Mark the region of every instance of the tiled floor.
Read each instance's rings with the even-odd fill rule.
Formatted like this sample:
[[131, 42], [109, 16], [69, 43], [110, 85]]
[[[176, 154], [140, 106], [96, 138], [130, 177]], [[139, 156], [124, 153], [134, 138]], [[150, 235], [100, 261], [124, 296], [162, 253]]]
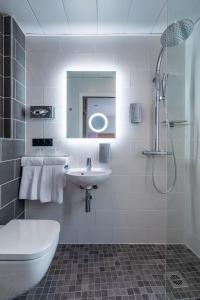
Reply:
[[[19, 300], [41, 300], [46, 299], [50, 300], [69, 299], [98, 299], [106, 300], [111, 299], [120, 300], [129, 299], [136, 300], [189, 299], [200, 299], [200, 261], [192, 252], [182, 245], [170, 245], [167, 247], [163, 245], [59, 245], [53, 261], [46, 275], [39, 285], [25, 295], [16, 299]], [[185, 278], [190, 287], [184, 288], [173, 289], [167, 281], [167, 295], [165, 286], [166, 264], [166, 253], [167, 255], [167, 271], [180, 271]]]
[[167, 265], [166, 272], [175, 271], [180, 271], [184, 278], [185, 278], [189, 288], [183, 288], [173, 289], [167, 281], [167, 291], [168, 299], [196, 299], [200, 300], [200, 259], [191, 252], [186, 246], [182, 245], [167, 245], [166, 259]]

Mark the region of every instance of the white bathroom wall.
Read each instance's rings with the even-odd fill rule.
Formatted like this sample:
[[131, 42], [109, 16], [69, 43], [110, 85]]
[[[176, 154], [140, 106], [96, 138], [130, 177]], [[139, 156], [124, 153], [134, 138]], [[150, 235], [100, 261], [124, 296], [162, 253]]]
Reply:
[[200, 208], [200, 187], [199, 183], [200, 173], [200, 155], [199, 151], [200, 143], [199, 133], [200, 129], [200, 100], [199, 102], [200, 94], [200, 51], [199, 53], [200, 45], [199, 35], [200, 31], [200, 23], [197, 23], [192, 36], [187, 44], [186, 51], [186, 86], [187, 114], [190, 121], [190, 128], [188, 136], [186, 137], [188, 142], [187, 145], [188, 173], [188, 180], [190, 184], [190, 188], [188, 197], [186, 205], [187, 205], [186, 226], [187, 224], [186, 237], [186, 242], [196, 254], [200, 256], [200, 220], [199, 216]]
[[[66, 70], [109, 70], [116, 71], [117, 77], [116, 91], [117, 97], [117, 113], [116, 122], [117, 138], [110, 140], [112, 152], [112, 160], [109, 166], [112, 170], [112, 176], [93, 193], [91, 212], [85, 214], [84, 205], [84, 192], [69, 183], [66, 188], [63, 205], [51, 204], [41, 204], [36, 201], [26, 201], [26, 218], [36, 218], [57, 219], [61, 224], [60, 243], [161, 243], [166, 241], [166, 197], [156, 192], [152, 185], [151, 176], [151, 160], [140, 153], [144, 150], [152, 148], [154, 88], [152, 82], [154, 76], [155, 64], [160, 47], [159, 38], [155, 37], [27, 37], [27, 115], [26, 154], [38, 154], [31, 144], [32, 138], [53, 138], [57, 154], [70, 154], [70, 167], [84, 167], [88, 156], [92, 157], [93, 166], [99, 166], [98, 159], [98, 144], [105, 140], [66, 139]], [[41, 104], [54, 105], [56, 109], [56, 120], [46, 121], [30, 120], [28, 116], [29, 105], [39, 105]], [[140, 102], [143, 107], [143, 119], [141, 124], [134, 125], [129, 123], [129, 104], [133, 102]], [[161, 188], [165, 188], [166, 178], [166, 160], [159, 157], [156, 161], [156, 179]], [[170, 221], [175, 224], [178, 216], [172, 214]], [[174, 242], [179, 234], [175, 229], [173, 232]], [[182, 190], [182, 185], [177, 185], [177, 192]], [[49, 149], [44, 152], [53, 154], [53, 150]], [[178, 202], [174, 201], [174, 206]]]

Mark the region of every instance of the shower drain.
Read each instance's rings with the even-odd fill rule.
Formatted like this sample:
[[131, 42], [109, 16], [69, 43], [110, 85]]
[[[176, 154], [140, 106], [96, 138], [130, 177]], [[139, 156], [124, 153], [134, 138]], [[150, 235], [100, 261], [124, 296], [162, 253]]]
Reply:
[[188, 285], [186, 281], [183, 277], [182, 274], [178, 271], [174, 271], [172, 272], [167, 272], [166, 276], [173, 288], [184, 288], [188, 287]]

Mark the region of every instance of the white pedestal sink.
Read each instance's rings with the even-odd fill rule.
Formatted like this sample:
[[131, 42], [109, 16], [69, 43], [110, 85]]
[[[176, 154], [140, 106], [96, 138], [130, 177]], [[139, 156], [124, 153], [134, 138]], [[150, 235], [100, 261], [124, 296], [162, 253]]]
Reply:
[[69, 180], [70, 181], [76, 185], [80, 187], [80, 186], [86, 189], [87, 188], [97, 185], [101, 184], [102, 183], [108, 179], [112, 172], [113, 171], [99, 168], [92, 168], [91, 171], [87, 171], [86, 169], [82, 168], [72, 168], [66, 171], [66, 175]]

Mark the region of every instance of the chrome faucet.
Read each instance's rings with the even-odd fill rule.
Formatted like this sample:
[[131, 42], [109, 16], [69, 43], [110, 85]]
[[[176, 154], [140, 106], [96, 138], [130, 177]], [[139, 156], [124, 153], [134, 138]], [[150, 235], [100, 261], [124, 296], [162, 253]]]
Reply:
[[91, 167], [92, 163], [91, 164], [91, 159], [89, 156], [86, 161], [86, 167], [87, 171], [91, 171]]

